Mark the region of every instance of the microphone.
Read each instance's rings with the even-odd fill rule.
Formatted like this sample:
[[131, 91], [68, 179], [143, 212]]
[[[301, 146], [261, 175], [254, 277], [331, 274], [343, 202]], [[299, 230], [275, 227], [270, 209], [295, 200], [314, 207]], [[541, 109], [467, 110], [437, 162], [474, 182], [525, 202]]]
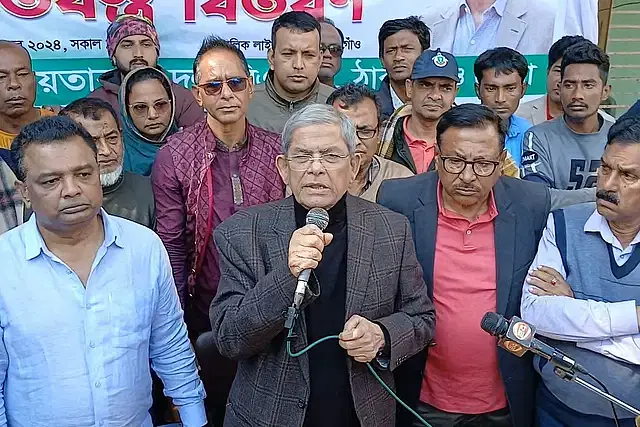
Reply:
[[[287, 313], [287, 318], [284, 327], [289, 329], [293, 327], [293, 323], [304, 298], [312, 269], [305, 269], [299, 274], [297, 281], [297, 286], [294, 295], [293, 303]], [[317, 207], [310, 209], [306, 216], [306, 225], [316, 225], [321, 231], [325, 230], [329, 222], [329, 214], [325, 209]]]
[[588, 371], [581, 365], [571, 358], [559, 350], [533, 337], [535, 336], [536, 327], [515, 316], [508, 320], [500, 314], [492, 312], [487, 312], [484, 316], [481, 322], [481, 328], [490, 334], [499, 338], [498, 345], [507, 351], [520, 357], [527, 351], [531, 351], [536, 354], [549, 360], [556, 366], [564, 370], [573, 372], [574, 370], [588, 375]]

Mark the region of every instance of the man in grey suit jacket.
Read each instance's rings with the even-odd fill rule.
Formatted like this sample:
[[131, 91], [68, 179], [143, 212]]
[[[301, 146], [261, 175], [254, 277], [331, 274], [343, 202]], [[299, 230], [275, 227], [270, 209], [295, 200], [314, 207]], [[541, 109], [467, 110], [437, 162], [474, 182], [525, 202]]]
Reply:
[[413, 378], [414, 393], [419, 394], [418, 412], [434, 427], [477, 425], [488, 427], [531, 427], [534, 419], [536, 380], [531, 354], [520, 358], [495, 348], [496, 340], [480, 329], [480, 322], [486, 311], [497, 312], [508, 318], [519, 315], [523, 281], [535, 254], [550, 207], [549, 191], [543, 186], [500, 175], [500, 163], [505, 159], [504, 142], [506, 127], [499, 117], [485, 106], [463, 104], [444, 114], [437, 126], [437, 171], [406, 178], [384, 181], [378, 195], [378, 203], [404, 215], [410, 220], [418, 258], [422, 266], [430, 297], [436, 306], [435, 346], [429, 347], [426, 365], [424, 352], [406, 362], [400, 369], [405, 378]]
[[[439, 48], [444, 51], [451, 52], [456, 56], [478, 55], [486, 50], [499, 46], [509, 47], [526, 55], [533, 54], [546, 54], [553, 41], [555, 16], [554, 11], [537, 0], [499, 0], [487, 8], [481, 0], [455, 0], [448, 7], [435, 7], [427, 12], [424, 20], [431, 31], [431, 45], [433, 49]], [[477, 25], [475, 20], [477, 16], [482, 16], [482, 23]]]
[[[250, 208], [234, 215], [215, 230], [215, 240], [221, 258], [221, 280], [210, 313], [215, 344], [222, 355], [239, 361], [226, 412], [225, 426], [281, 427], [349, 426], [391, 427], [395, 425], [395, 402], [363, 364], [370, 363], [388, 385], [394, 386], [393, 371], [408, 358], [422, 350], [432, 338], [435, 316], [415, 253], [408, 220], [376, 204], [346, 194], [348, 187], [359, 167], [359, 157], [355, 155], [357, 137], [353, 124], [332, 106], [315, 104], [294, 113], [283, 129], [283, 155], [278, 157], [277, 165], [284, 182], [291, 187], [293, 196], [281, 201]], [[286, 310], [292, 305], [297, 278], [304, 269], [314, 269], [296, 324], [293, 328], [292, 351], [296, 352], [322, 337], [339, 334], [339, 342], [326, 342], [295, 359], [287, 353]], [[318, 207], [328, 210], [329, 222], [324, 232], [314, 225], [304, 225], [308, 210]]]

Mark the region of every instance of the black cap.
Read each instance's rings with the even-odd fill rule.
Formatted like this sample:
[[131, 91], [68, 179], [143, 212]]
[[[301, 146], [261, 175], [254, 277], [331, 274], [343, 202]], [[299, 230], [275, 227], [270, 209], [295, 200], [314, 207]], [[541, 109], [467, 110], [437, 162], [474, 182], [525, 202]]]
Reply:
[[440, 77], [449, 78], [459, 83], [458, 70], [458, 65], [455, 58], [452, 54], [438, 50], [425, 50], [415, 62], [410, 80], [416, 80], [431, 77]]

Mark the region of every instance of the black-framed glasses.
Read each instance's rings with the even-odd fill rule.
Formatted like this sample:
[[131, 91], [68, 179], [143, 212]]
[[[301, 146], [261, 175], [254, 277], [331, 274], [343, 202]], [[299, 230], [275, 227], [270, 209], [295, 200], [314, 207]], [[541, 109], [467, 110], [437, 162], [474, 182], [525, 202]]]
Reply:
[[241, 92], [247, 88], [247, 84], [248, 78], [244, 77], [233, 77], [226, 80], [213, 80], [202, 84], [198, 84], [197, 87], [201, 88], [205, 91], [206, 95], [211, 96], [219, 95], [222, 91], [225, 84], [229, 86], [230, 90], [233, 92]]
[[470, 161], [454, 156], [440, 156], [445, 171], [451, 174], [459, 175], [466, 169], [467, 165], [471, 165], [474, 173], [480, 177], [487, 177], [493, 174], [500, 163], [499, 161], [484, 160]]
[[287, 158], [291, 169], [297, 171], [305, 171], [309, 169], [315, 160], [318, 160], [326, 170], [333, 170], [337, 169], [342, 165], [342, 161], [351, 156], [348, 154], [327, 153], [315, 156], [311, 155], [295, 155]]
[[378, 129], [360, 129], [356, 130], [357, 137], [361, 140], [368, 140], [373, 138], [377, 135], [378, 131]]
[[129, 105], [132, 114], [140, 118], [144, 118], [148, 117], [150, 108], [152, 107], [158, 115], [163, 115], [170, 111], [171, 105], [171, 101], [167, 99], [163, 100], [159, 100], [153, 103], [151, 107], [147, 104], [142, 102]]
[[331, 55], [335, 58], [339, 57], [342, 55], [343, 51], [343, 47], [337, 44], [327, 44], [321, 43], [320, 46], [320, 53], [322, 53], [328, 50]]

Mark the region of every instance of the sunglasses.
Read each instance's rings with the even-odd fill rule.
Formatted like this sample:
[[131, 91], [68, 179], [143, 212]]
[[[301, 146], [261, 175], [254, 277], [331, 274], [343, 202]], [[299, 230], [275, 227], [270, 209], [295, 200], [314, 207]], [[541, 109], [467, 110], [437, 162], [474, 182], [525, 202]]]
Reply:
[[219, 95], [222, 91], [225, 84], [229, 87], [232, 92], [241, 92], [247, 88], [247, 84], [248, 78], [244, 77], [233, 77], [227, 80], [215, 80], [201, 84], [197, 85], [197, 87], [203, 89], [208, 96]]
[[[149, 114], [150, 106], [145, 103], [138, 103], [129, 105], [132, 114], [140, 118], [146, 118]], [[169, 112], [171, 105], [171, 101], [167, 100], [157, 100], [152, 106], [155, 111], [158, 115], [163, 115]]]
[[340, 56], [343, 52], [343, 50], [342, 46], [335, 44], [331, 44], [327, 45], [322, 43], [320, 45], [320, 52], [322, 53], [328, 50], [331, 55], [336, 58]]

